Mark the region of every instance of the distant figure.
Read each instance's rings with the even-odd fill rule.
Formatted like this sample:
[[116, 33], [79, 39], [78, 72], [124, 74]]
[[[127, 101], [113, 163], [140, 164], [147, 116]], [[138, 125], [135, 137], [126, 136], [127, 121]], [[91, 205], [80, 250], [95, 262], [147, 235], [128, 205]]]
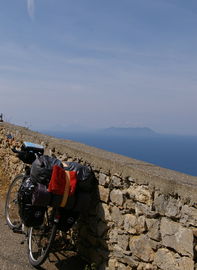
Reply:
[[3, 122], [3, 114], [1, 112], [0, 117], [0, 122]]

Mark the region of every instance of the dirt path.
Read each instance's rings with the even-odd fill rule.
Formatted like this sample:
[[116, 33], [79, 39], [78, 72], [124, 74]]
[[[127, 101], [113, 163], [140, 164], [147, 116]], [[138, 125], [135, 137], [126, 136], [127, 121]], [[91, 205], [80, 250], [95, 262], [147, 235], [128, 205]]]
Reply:
[[[19, 234], [13, 233], [8, 227], [5, 220], [4, 213], [4, 195], [0, 194], [0, 270], [31, 270], [34, 268], [28, 263], [27, 248], [27, 242], [20, 244], [24, 240], [24, 236]], [[44, 263], [40, 269], [45, 270], [84, 270], [85, 266], [85, 262], [76, 254], [71, 254], [67, 252], [60, 252], [62, 253], [50, 254], [50, 261], [48, 260]]]

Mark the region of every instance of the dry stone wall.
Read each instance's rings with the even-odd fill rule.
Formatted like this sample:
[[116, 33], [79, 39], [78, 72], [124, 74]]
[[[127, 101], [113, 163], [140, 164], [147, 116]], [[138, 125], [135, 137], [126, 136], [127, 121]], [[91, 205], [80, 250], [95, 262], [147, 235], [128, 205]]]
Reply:
[[60, 140], [19, 127], [5, 123], [0, 123], [0, 170], [6, 177], [8, 181], [23, 169], [23, 165], [14, 155], [10, 149], [15, 145], [19, 145], [25, 140], [43, 144], [46, 149], [46, 154], [54, 155], [64, 161], [75, 161], [91, 165], [98, 181], [98, 185], [93, 195], [90, 209], [80, 220], [78, 226], [79, 233], [78, 242], [79, 253], [87, 258], [90, 262], [95, 262], [99, 270], [127, 270], [131, 269], [144, 270], [155, 270], [159, 269], [166, 270], [190, 270], [197, 269], [197, 178], [176, 172], [157, 167], [153, 165], [121, 156], [67, 140]]

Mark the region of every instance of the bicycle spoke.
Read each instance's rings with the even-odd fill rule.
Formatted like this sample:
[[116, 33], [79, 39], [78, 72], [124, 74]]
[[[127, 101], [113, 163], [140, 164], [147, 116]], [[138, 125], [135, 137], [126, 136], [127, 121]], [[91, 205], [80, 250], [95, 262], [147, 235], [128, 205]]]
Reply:
[[11, 229], [15, 229], [20, 227], [21, 225], [21, 220], [18, 211], [18, 204], [17, 193], [22, 182], [24, 178], [24, 175], [18, 175], [12, 182], [10, 186], [9, 187], [6, 198], [5, 211], [5, 215], [6, 221], [8, 225]]

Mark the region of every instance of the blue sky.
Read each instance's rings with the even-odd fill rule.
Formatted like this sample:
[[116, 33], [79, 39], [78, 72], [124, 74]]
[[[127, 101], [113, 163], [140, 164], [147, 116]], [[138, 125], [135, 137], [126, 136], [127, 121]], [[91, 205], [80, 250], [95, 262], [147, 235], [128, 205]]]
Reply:
[[129, 127], [149, 127], [159, 132], [183, 134], [197, 134], [197, 4], [196, 0], [77, 0], [0, 0], [0, 112], [4, 114], [5, 120], [34, 129], [60, 128], [73, 126], [102, 127], [114, 126]]

